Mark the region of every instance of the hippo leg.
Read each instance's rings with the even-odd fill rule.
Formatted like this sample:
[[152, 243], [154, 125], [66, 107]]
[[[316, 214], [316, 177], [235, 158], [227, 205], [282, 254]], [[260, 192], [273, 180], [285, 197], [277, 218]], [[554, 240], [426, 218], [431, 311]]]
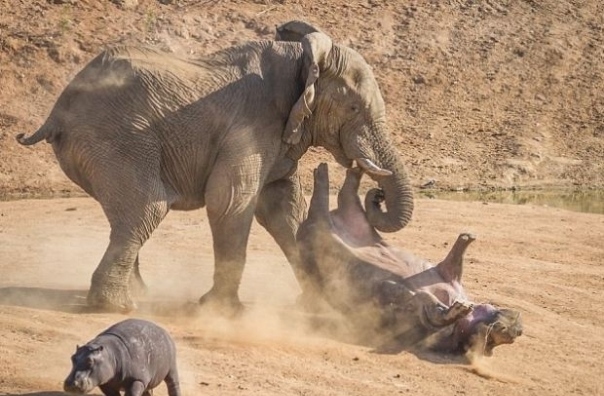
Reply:
[[171, 396], [181, 396], [181, 393], [179, 385], [179, 379], [177, 370], [175, 366], [176, 365], [174, 365], [166, 377], [165, 380], [168, 390], [168, 395]]
[[145, 393], [146, 386], [141, 381], [137, 380], [132, 383], [129, 389], [126, 389], [125, 396], [143, 396]]
[[469, 314], [473, 308], [473, 304], [468, 302], [455, 301], [439, 318], [444, 326], [448, 325]]
[[114, 387], [108, 384], [102, 384], [104, 385], [99, 385], [99, 387], [104, 395], [107, 396], [121, 396], [120, 393], [119, 389], [117, 389]]
[[463, 256], [468, 246], [476, 239], [475, 235], [468, 233], [461, 233], [452, 248], [444, 260], [437, 265], [437, 270], [446, 282], [460, 281], [462, 276], [463, 268]]
[[435, 330], [453, 323], [461, 318], [466, 316], [472, 311], [473, 307], [471, 303], [456, 301], [449, 307], [442, 303], [432, 294], [424, 291], [418, 291], [409, 302], [415, 306], [421, 322], [425, 327]]

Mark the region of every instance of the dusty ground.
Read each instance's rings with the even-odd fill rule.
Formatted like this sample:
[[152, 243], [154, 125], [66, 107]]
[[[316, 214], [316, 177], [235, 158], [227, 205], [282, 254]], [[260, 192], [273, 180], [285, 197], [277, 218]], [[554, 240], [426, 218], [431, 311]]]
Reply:
[[[79, 191], [61, 172], [47, 144], [19, 148], [13, 135], [38, 128], [68, 80], [104, 46], [123, 42], [156, 45], [182, 56], [194, 56], [246, 40], [271, 38], [275, 24], [301, 17], [322, 27], [338, 41], [358, 49], [373, 66], [386, 100], [393, 139], [406, 160], [415, 187], [433, 179], [439, 188], [477, 188], [604, 187], [604, 7], [600, 1], [366, 1], [163, 1], [141, 1], [45, 0], [24, 1], [0, 0], [0, 197], [17, 194], [79, 195]], [[336, 395], [387, 394], [536, 395], [603, 394], [604, 330], [600, 319], [604, 297], [604, 217], [541, 207], [419, 200], [411, 226], [388, 239], [434, 261], [441, 259], [460, 231], [471, 230], [480, 236], [467, 253], [465, 287], [477, 301], [489, 300], [522, 311], [526, 331], [516, 344], [496, 349], [494, 358], [472, 362], [446, 356], [409, 353], [385, 354], [352, 342], [345, 332], [311, 331], [305, 317], [292, 308], [298, 289], [286, 261], [270, 238], [260, 227], [254, 227], [241, 294], [250, 312], [236, 323], [203, 316], [191, 317], [176, 312], [184, 301], [194, 301], [211, 285], [212, 255], [209, 228], [203, 212], [171, 213], [142, 251], [143, 273], [152, 291], [136, 315], [151, 318], [168, 328], [177, 342], [184, 394]], [[98, 206], [88, 198], [0, 202], [0, 394], [57, 396], [70, 366], [69, 357], [74, 348], [124, 316], [81, 312], [90, 276], [106, 246], [109, 228]], [[313, 167], [328, 156], [316, 150], [304, 157], [300, 168], [307, 185]]]
[[[136, 316], [149, 318], [167, 327], [177, 342], [184, 395], [385, 395], [400, 394], [535, 395], [604, 394], [601, 378], [604, 355], [604, 328], [601, 319], [604, 296], [604, 216], [533, 206], [419, 200], [413, 223], [389, 240], [435, 262], [444, 256], [460, 231], [472, 230], [479, 238], [468, 250], [464, 275], [466, 288], [476, 301], [489, 301], [522, 311], [526, 331], [515, 344], [498, 347], [493, 357], [469, 363], [460, 358], [407, 352], [388, 354], [352, 342], [342, 327], [336, 332], [312, 331], [302, 315], [291, 307], [299, 290], [288, 265], [274, 242], [260, 226], [253, 227], [241, 295], [250, 312], [235, 323], [203, 316], [188, 316], [177, 311], [186, 301], [193, 302], [209, 288], [213, 261], [208, 222], [203, 212], [172, 212], [141, 252], [143, 276], [152, 290]], [[81, 309], [90, 276], [103, 253], [108, 236], [108, 226], [98, 205], [88, 198], [0, 202], [0, 394], [54, 396], [70, 368], [69, 357], [77, 345], [86, 342], [109, 325], [125, 317], [121, 315], [84, 313]], [[156, 394], [166, 395], [163, 385]]]

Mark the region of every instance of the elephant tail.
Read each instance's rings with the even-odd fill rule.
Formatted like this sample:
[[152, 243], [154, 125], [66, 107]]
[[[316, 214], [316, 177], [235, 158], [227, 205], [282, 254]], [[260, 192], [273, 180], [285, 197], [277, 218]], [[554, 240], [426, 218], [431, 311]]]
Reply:
[[25, 137], [25, 133], [21, 133], [16, 136], [16, 140], [22, 145], [26, 145], [27, 146], [35, 144], [45, 139], [49, 144], [55, 139], [58, 134], [58, 129], [53, 126], [47, 122], [39, 129], [35, 133], [28, 137]]

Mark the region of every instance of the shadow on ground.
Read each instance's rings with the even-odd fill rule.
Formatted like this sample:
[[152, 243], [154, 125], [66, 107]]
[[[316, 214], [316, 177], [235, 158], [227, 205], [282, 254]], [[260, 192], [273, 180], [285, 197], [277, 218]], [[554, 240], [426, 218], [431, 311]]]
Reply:
[[31, 308], [52, 310], [70, 313], [77, 313], [89, 311], [86, 301], [87, 290], [59, 290], [43, 288], [27, 287], [6, 287], [0, 289], [0, 304]]
[[[87, 296], [88, 290], [65, 290], [44, 288], [28, 287], [6, 287], [0, 289], [0, 304], [37, 309], [43, 309], [75, 314], [110, 312], [96, 307], [92, 307], [87, 304]], [[188, 302], [173, 300], [146, 300], [138, 303], [137, 312], [141, 314], [151, 314], [161, 316], [190, 316], [196, 313], [196, 304]]]
[[[63, 392], [51, 391], [40, 391], [42, 392], [24, 393], [8, 393], [3, 395], [10, 396], [64, 396], [67, 394]], [[94, 394], [91, 396], [95, 396]]]

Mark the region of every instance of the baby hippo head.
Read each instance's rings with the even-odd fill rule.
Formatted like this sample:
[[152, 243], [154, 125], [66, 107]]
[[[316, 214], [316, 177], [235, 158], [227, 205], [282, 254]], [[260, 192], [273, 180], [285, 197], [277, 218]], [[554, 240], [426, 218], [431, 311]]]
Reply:
[[89, 392], [99, 385], [106, 383], [113, 377], [114, 369], [111, 365], [106, 349], [101, 345], [87, 344], [81, 347], [78, 346], [75, 353], [71, 356], [72, 366], [72, 370], [64, 382], [64, 391], [71, 393], [84, 394]]

